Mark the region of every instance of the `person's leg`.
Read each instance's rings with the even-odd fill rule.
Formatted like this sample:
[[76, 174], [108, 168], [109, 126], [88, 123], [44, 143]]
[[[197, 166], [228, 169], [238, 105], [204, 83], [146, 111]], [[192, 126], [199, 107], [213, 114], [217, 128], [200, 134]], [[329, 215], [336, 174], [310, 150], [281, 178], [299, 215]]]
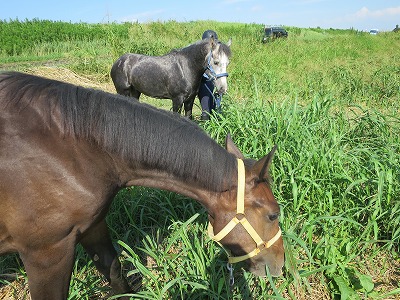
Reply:
[[200, 86], [199, 90], [198, 97], [199, 98], [202, 110], [201, 119], [204, 120], [209, 120], [209, 116], [211, 112], [214, 107], [214, 104], [212, 92], [214, 88], [214, 85], [212, 81], [208, 81], [203, 79]]

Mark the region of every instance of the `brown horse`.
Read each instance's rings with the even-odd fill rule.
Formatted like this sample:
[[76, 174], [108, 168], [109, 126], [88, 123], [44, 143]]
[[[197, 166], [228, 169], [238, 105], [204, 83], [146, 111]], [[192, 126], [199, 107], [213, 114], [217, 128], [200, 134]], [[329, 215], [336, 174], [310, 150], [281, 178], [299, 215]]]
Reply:
[[66, 299], [74, 261], [74, 248], [80, 242], [92, 258], [97, 268], [108, 280], [115, 293], [124, 293], [130, 290], [126, 280], [121, 274], [121, 268], [105, 222], [105, 217], [113, 198], [121, 188], [138, 185], [173, 191], [195, 199], [205, 206], [210, 216], [210, 222], [220, 242], [241, 260], [245, 259], [254, 273], [263, 275], [267, 265], [272, 275], [279, 275], [283, 266], [284, 250], [278, 222], [279, 208], [268, 184], [268, 168], [272, 159], [274, 150], [258, 161], [245, 158], [228, 136], [226, 140], [226, 149], [222, 148], [195, 124], [175, 114], [157, 109], [127, 98], [21, 73], [2, 73], [0, 77], [0, 254], [18, 252], [26, 269], [32, 299]]

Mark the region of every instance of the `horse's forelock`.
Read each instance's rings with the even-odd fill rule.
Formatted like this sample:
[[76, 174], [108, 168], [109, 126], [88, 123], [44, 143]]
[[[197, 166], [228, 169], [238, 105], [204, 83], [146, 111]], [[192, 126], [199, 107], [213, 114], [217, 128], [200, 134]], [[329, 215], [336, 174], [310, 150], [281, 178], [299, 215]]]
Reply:
[[225, 44], [220, 42], [219, 45], [218, 49], [218, 53], [219, 55], [224, 54], [228, 57], [231, 57], [231, 51], [230, 46], [229, 46]]

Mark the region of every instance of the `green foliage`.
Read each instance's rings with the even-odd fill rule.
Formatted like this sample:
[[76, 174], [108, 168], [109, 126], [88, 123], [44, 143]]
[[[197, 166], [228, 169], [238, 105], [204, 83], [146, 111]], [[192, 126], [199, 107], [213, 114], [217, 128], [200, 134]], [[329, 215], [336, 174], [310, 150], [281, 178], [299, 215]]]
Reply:
[[[104, 38], [109, 27], [101, 24], [94, 24], [80, 23], [76, 24], [58, 21], [39, 20], [37, 19], [21, 21], [17, 20], [4, 21], [0, 20], [0, 43], [2, 46], [2, 52], [11, 56], [20, 55], [25, 52], [31, 52], [38, 46], [44, 43], [55, 43], [77, 41], [92, 41]], [[115, 37], [122, 39], [127, 37], [127, 31], [128, 27], [124, 25], [113, 26], [113, 33]]]
[[262, 157], [275, 143], [279, 146], [272, 170], [272, 175], [275, 180], [275, 194], [283, 209], [282, 224], [286, 231], [287, 245], [291, 244], [290, 251], [285, 254], [289, 265], [292, 259], [307, 265], [304, 269], [293, 272], [293, 276], [320, 270], [331, 284], [329, 285], [333, 294], [342, 295], [342, 299], [356, 299], [356, 294], [375, 295], [371, 276], [360, 269], [382, 249], [391, 250], [398, 254], [400, 243], [399, 227], [400, 223], [400, 198], [400, 174], [398, 166], [400, 159], [400, 119], [396, 116], [391, 117], [374, 110], [363, 110], [358, 107], [342, 106], [340, 101], [330, 98], [317, 98], [305, 105], [300, 105], [297, 101], [265, 102], [253, 99], [240, 104], [225, 102], [223, 113], [206, 124], [206, 129], [215, 138], [221, 141], [229, 131], [238, 145], [248, 157]]

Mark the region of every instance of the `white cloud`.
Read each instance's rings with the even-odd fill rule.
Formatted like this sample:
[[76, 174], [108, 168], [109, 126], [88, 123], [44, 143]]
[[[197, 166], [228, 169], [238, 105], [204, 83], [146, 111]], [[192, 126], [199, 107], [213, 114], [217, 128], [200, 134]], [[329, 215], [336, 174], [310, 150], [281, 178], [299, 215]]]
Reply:
[[375, 18], [380, 18], [390, 16], [400, 15], [400, 5], [399, 7], [385, 8], [385, 9], [370, 11], [367, 7], [363, 7], [353, 15], [355, 17], [360, 19], [372, 17]]

